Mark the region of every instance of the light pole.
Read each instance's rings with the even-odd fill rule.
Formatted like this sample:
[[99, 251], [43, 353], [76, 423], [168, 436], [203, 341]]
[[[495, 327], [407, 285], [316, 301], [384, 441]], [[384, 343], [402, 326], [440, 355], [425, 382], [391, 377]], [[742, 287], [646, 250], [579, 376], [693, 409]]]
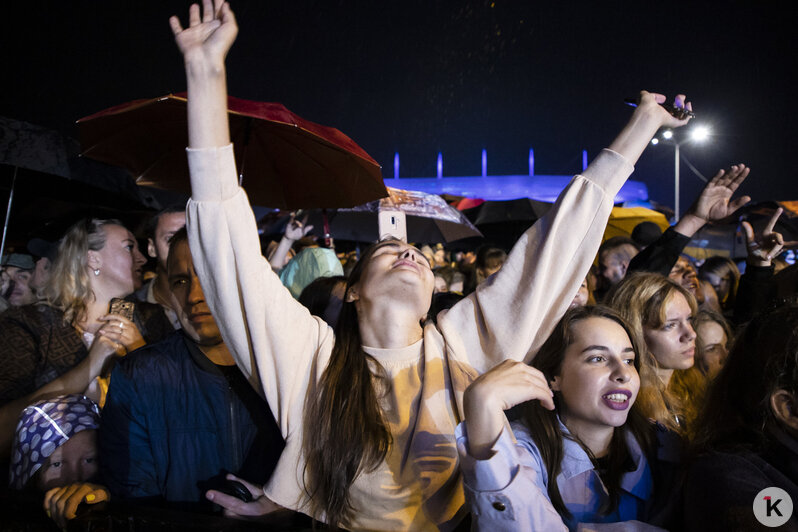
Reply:
[[[678, 222], [680, 215], [680, 149], [681, 145], [689, 141], [701, 142], [707, 139], [710, 133], [709, 128], [702, 126], [692, 127], [689, 136], [678, 142], [674, 137], [673, 131], [669, 129], [663, 131], [661, 135], [663, 140], [668, 141], [674, 146], [674, 219]], [[660, 143], [660, 138], [654, 137], [651, 142], [654, 146]]]

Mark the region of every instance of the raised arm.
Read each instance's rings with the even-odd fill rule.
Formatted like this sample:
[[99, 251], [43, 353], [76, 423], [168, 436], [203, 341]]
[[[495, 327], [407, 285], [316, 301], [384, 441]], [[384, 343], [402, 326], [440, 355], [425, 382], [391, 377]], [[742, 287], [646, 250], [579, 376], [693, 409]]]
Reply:
[[634, 257], [629, 264], [628, 273], [635, 271], [655, 272], [667, 276], [677, 261], [683, 250], [690, 241], [691, 237], [707, 223], [717, 221], [725, 218], [750, 201], [750, 196], [745, 196], [732, 200], [733, 194], [749, 174], [750, 169], [743, 164], [733, 165], [727, 170], [722, 169], [710, 180], [685, 214], [675, 226], [668, 228], [662, 236]]
[[229, 128], [227, 114], [227, 96], [225, 58], [237, 35], [238, 27], [231, 9], [228, 3], [216, 0], [212, 6], [211, 0], [203, 0], [203, 11], [201, 17], [199, 5], [192, 4], [189, 11], [189, 26], [184, 29], [176, 16], [172, 16], [169, 20], [177, 44], [183, 56], [186, 70], [188, 101], [189, 147], [194, 149], [224, 147], [230, 143]]
[[[679, 127], [688, 121], [674, 118], [659, 104], [665, 101], [664, 96], [643, 91], [640, 96], [640, 102], [628, 123], [607, 150], [603, 151], [581, 175], [575, 177], [560, 195], [553, 208], [519, 239], [501, 270], [478, 288], [476, 292], [439, 317], [439, 324], [454, 354], [482, 373], [503, 359], [530, 360], [569, 305], [586, 275], [600, 244], [615, 196], [633, 169], [633, 165], [660, 127]], [[683, 95], [676, 97], [675, 106], [691, 108], [690, 103], [685, 104]]]
[[777, 288], [773, 283], [774, 269], [772, 259], [780, 253], [784, 245], [784, 240], [782, 235], [774, 230], [776, 223], [783, 212], [783, 208], [777, 208], [761, 233], [757, 235], [749, 222], [742, 222], [742, 227], [746, 236], [747, 258], [745, 272], [740, 280], [734, 305], [733, 320], [735, 324], [745, 323], [750, 320], [777, 296]]
[[228, 348], [249, 380], [266, 398], [285, 438], [292, 432], [291, 423], [301, 423], [306, 389], [324, 367], [315, 363], [318, 352], [329, 353], [332, 343], [332, 331], [319, 319], [315, 319], [286, 290], [260, 253], [260, 243], [254, 216], [244, 191], [239, 187], [229, 132], [224, 59], [237, 34], [236, 22], [228, 3], [204, 0], [202, 13], [197, 5], [191, 5], [188, 26], [185, 30], [175, 16], [169, 20], [185, 62], [188, 92], [189, 158], [192, 193], [187, 209], [187, 226], [192, 257], [208, 303]]
[[302, 221], [296, 220], [294, 214], [292, 213], [281, 240], [271, 257], [268, 257], [271, 266], [274, 271], [278, 271], [284, 268], [287, 263], [286, 258], [290, 250], [295, 242], [303, 237], [314, 228], [312, 225], [307, 225], [307, 214]]

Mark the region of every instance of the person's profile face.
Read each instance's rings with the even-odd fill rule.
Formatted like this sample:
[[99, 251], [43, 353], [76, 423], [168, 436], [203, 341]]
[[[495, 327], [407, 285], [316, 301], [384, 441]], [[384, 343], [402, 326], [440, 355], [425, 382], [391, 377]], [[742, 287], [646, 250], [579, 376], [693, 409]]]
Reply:
[[695, 269], [691, 263], [684, 257], [680, 257], [672, 268], [668, 276], [696, 297], [699, 290], [699, 284]]
[[701, 358], [698, 363], [701, 370], [710, 378], [714, 378], [720, 370], [724, 364], [728, 355], [727, 345], [728, 339], [722, 326], [714, 321], [702, 321], [696, 328], [696, 333], [702, 342], [703, 348]]
[[599, 267], [599, 274], [608, 285], [612, 286], [620, 282], [624, 277], [626, 270], [626, 266], [619, 256], [617, 254], [610, 252], [606, 252], [601, 255], [598, 263]]
[[30, 282], [32, 277], [32, 272], [28, 270], [23, 270], [15, 267], [11, 267], [11, 277], [14, 281], [14, 285], [8, 297], [9, 304], [13, 306], [21, 306], [33, 303], [36, 299], [30, 286]]
[[160, 216], [154, 234], [154, 238], [151, 238], [148, 243], [148, 254], [158, 260], [159, 264], [165, 269], [169, 250], [169, 241], [176, 232], [183, 228], [186, 224], [186, 216], [184, 212], [177, 212], [173, 213], [167, 213]]
[[589, 297], [589, 293], [587, 279], [584, 279], [581, 284], [569, 307], [569, 308], [573, 308], [583, 306], [587, 304]]
[[42, 290], [49, 280], [51, 263], [48, 257], [42, 257], [36, 262], [32, 277], [29, 284], [33, 290], [40, 291]]
[[[101, 270], [98, 278], [108, 286], [113, 288], [113, 297], [123, 297], [133, 292], [137, 285], [141, 284], [142, 267], [147, 261], [140, 252], [134, 235], [123, 226], [115, 225], [106, 225], [101, 228], [105, 232], [106, 242], [102, 249], [88, 252], [96, 254], [99, 258], [96, 266]], [[92, 274], [89, 278], [95, 278]]]
[[42, 491], [75, 483], [86, 482], [95, 477], [98, 471], [96, 430], [86, 430], [76, 433], [67, 441], [53, 452], [37, 473], [38, 481], [38, 488]]

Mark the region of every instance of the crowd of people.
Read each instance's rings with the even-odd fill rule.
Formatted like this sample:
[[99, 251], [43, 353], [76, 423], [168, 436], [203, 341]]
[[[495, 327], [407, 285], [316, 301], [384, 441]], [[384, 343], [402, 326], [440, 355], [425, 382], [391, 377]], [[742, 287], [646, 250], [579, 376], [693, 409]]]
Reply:
[[[192, 5], [187, 28], [175, 16], [169, 20], [187, 69], [191, 197], [187, 205], [170, 206], [152, 217], [144, 235], [150, 267], [134, 234], [118, 220], [86, 219], [67, 229], [57, 244], [36, 239], [3, 259], [0, 324], [0, 459], [8, 469], [8, 500], [34, 500], [57, 527], [105, 501], [254, 520], [299, 529], [320, 525], [355, 530], [701, 530], [755, 530], [759, 525], [751, 506], [761, 489], [778, 486], [798, 502], [798, 299], [794, 265], [776, 273], [784, 241], [774, 229], [780, 209], [759, 234], [744, 222], [748, 253], [743, 263], [721, 256], [696, 261], [683, 250], [702, 225], [730, 216], [751, 198], [733, 196], [750, 171], [741, 163], [716, 173], [681, 220], [665, 231], [644, 222], [629, 236], [602, 240], [614, 198], [656, 131], [686, 125], [692, 105], [680, 94], [668, 110], [665, 96], [642, 91], [632, 117], [613, 142], [563, 190], [553, 207], [507, 251], [488, 244], [470, 251], [452, 251], [442, 244], [385, 239], [358, 253], [338, 253], [308, 238], [308, 225], [292, 217], [280, 241], [262, 242], [245, 191], [239, 187], [227, 121], [225, 58], [238, 29], [228, 3]], [[785, 525], [798, 531], [794, 516]]]

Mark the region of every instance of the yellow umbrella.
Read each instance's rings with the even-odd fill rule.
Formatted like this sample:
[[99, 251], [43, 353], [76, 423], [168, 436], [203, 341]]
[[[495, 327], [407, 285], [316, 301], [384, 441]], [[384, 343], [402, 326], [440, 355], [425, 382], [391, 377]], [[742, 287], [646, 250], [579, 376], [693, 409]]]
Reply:
[[603, 241], [615, 236], [625, 236], [630, 237], [633, 230], [638, 224], [645, 221], [649, 221], [655, 223], [664, 231], [669, 227], [669, 223], [663, 214], [653, 210], [642, 207], [613, 207], [603, 238]]

